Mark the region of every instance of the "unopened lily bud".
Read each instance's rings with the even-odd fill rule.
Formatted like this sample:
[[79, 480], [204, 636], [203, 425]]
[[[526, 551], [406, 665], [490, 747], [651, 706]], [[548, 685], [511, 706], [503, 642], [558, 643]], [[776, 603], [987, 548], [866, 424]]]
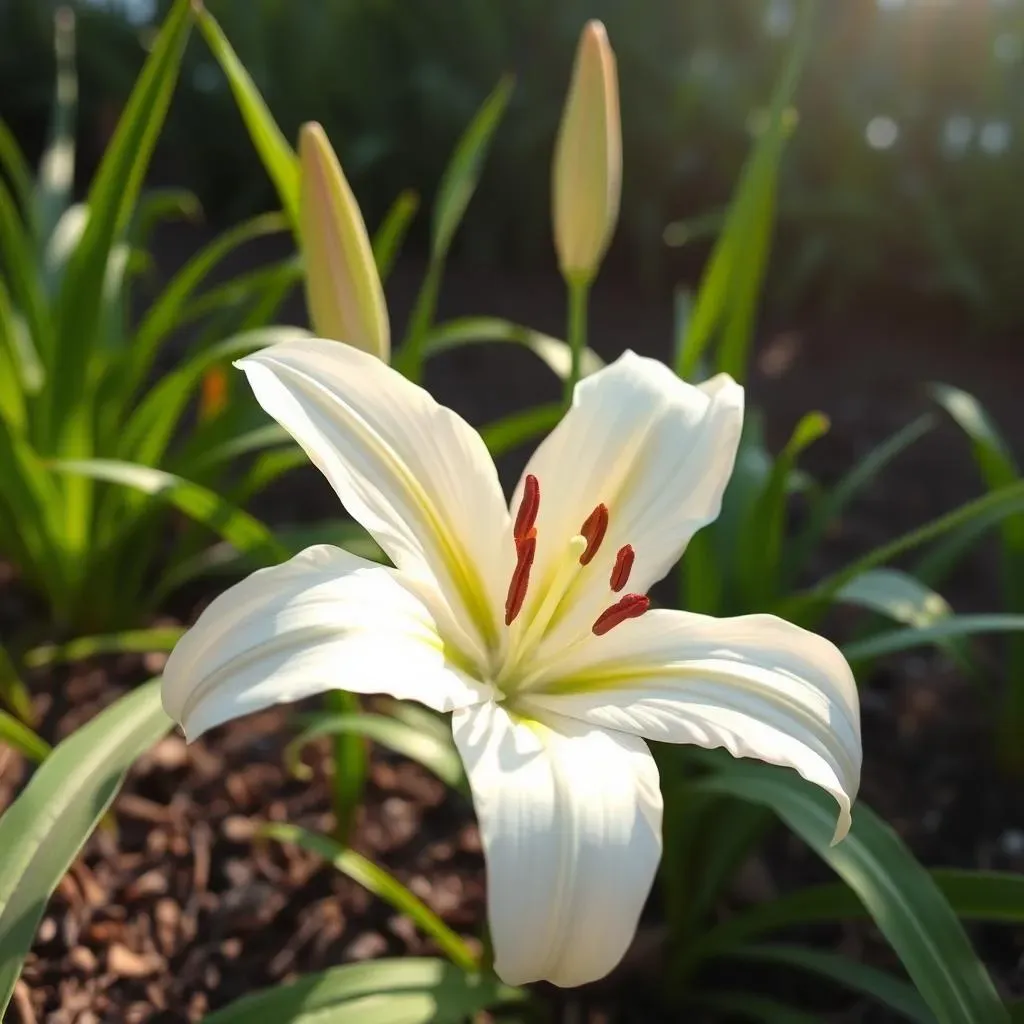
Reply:
[[319, 336], [340, 341], [376, 355], [386, 362], [390, 354], [390, 331], [383, 290], [361, 212], [323, 128], [316, 122], [302, 126], [300, 137], [300, 217], [301, 239], [305, 262], [306, 295], [313, 329]]
[[573, 76], [558, 136], [553, 171], [553, 205], [555, 241], [561, 271], [567, 279], [590, 279], [595, 275], [615, 227], [619, 210], [622, 168], [621, 132], [616, 64], [603, 23], [591, 20], [584, 28], [577, 51]]

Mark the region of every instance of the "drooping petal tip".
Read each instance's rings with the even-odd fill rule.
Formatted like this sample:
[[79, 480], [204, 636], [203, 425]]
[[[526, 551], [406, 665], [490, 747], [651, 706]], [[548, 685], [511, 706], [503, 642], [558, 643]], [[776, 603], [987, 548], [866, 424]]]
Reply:
[[564, 988], [596, 981], [615, 968], [631, 942], [661, 855], [662, 801], [656, 764], [643, 740], [550, 715], [542, 722], [518, 718], [496, 703], [489, 703], [454, 714], [453, 734], [466, 769], [481, 830], [488, 875], [488, 908], [497, 974], [508, 984], [519, 985], [544, 980]]

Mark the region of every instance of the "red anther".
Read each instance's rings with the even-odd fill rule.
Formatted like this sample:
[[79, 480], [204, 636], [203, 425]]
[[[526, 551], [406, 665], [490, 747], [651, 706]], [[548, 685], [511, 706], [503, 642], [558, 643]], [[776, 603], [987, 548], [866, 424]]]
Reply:
[[613, 569], [610, 576], [610, 587], [613, 592], [620, 592], [625, 586], [628, 581], [635, 557], [633, 547], [628, 544], [619, 549]]
[[648, 597], [638, 594], [628, 594], [602, 612], [593, 625], [592, 632], [598, 636], [604, 635], [616, 626], [628, 619], [639, 617], [647, 611], [650, 605], [650, 601]]
[[523, 496], [516, 517], [514, 528], [514, 536], [517, 541], [525, 537], [534, 525], [538, 514], [540, 498], [538, 478], [529, 473], [524, 480]]
[[536, 554], [536, 531], [532, 528], [525, 536], [516, 540], [517, 562], [510, 582], [505, 605], [505, 625], [509, 627], [521, 611], [527, 592], [531, 568]]
[[580, 528], [580, 534], [587, 540], [587, 546], [579, 560], [581, 565], [587, 565], [595, 556], [604, 538], [608, 527], [609, 515], [607, 507], [602, 503], [597, 505]]

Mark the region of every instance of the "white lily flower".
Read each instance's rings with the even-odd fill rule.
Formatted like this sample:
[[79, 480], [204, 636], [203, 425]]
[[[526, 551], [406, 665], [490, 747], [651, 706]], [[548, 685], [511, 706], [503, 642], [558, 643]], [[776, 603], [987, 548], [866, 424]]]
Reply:
[[629, 353], [577, 385], [572, 408], [532, 457], [508, 509], [483, 439], [467, 423], [372, 355], [328, 341], [304, 340], [274, 346], [239, 362], [263, 408], [291, 433], [327, 478], [350, 514], [372, 534], [397, 568], [383, 567], [327, 545], [310, 548], [284, 564], [257, 572], [216, 599], [174, 650], [164, 672], [163, 705], [191, 739], [237, 716], [334, 688], [415, 700], [453, 716], [454, 739], [465, 764], [480, 825], [488, 873], [488, 903], [496, 972], [511, 985], [543, 979], [565, 987], [601, 978], [618, 963], [631, 940], [660, 858], [662, 806], [658, 773], [645, 739], [713, 747], [791, 768], [833, 795], [839, 807], [836, 841], [846, 834], [861, 769], [858, 694], [846, 660], [830, 642], [767, 614], [725, 619], [649, 607], [645, 592], [672, 567], [695, 532], [716, 517], [737, 450], [744, 391], [726, 375], [692, 387], [658, 362]]

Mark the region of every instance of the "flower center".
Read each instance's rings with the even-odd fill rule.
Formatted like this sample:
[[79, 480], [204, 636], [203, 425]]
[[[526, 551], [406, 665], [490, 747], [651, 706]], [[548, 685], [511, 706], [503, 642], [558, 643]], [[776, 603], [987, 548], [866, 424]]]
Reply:
[[[529, 649], [541, 638], [557, 612], [560, 604], [579, 574], [580, 568], [589, 565], [599, 551], [608, 531], [609, 511], [605, 503], [599, 503], [582, 524], [578, 534], [571, 538], [566, 553], [559, 562], [540, 602], [518, 640], [517, 647], [521, 650]], [[517, 558], [508, 589], [505, 606], [505, 625], [510, 628], [522, 611], [527, 595], [537, 548], [537, 532], [536, 523], [540, 505], [540, 486], [536, 476], [528, 474], [525, 479], [522, 499], [514, 521], [513, 534]], [[642, 615], [650, 605], [649, 598], [640, 594], [630, 593], [611, 603], [594, 621], [590, 631], [597, 636], [603, 635], [625, 620]], [[626, 587], [635, 559], [633, 546], [627, 543], [618, 550], [608, 583], [609, 589], [617, 594]]]

